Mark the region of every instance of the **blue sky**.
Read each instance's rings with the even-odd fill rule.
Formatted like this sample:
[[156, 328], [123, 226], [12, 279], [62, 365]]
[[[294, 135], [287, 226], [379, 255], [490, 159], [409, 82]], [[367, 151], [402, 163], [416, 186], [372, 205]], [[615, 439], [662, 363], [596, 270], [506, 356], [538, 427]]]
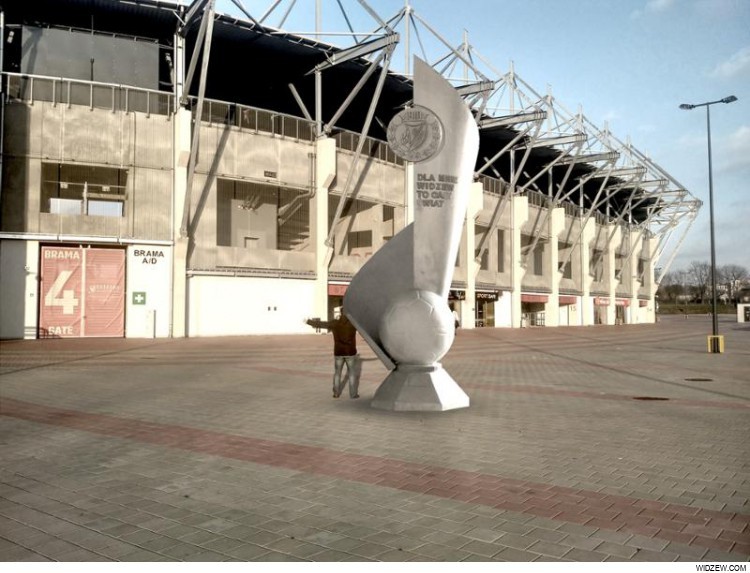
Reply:
[[[706, 119], [705, 108], [688, 111], [679, 110], [679, 103], [699, 103], [736, 95], [738, 102], [711, 107], [711, 123], [717, 265], [738, 264], [750, 269], [750, 0], [410, 0], [415, 12], [454, 46], [459, 44], [466, 29], [470, 43], [502, 74], [507, 71], [512, 60], [517, 74], [542, 95], [550, 87], [555, 98], [573, 113], [582, 105], [583, 113], [600, 129], [607, 123], [612, 133], [624, 142], [629, 136], [633, 145], [661, 166], [705, 205], [684, 242], [671, 270], [687, 267], [691, 261], [710, 261]], [[313, 30], [314, 0], [297, 0], [284, 27], [295, 32]], [[322, 0], [324, 28], [345, 31], [336, 0]], [[356, 0], [342, 0], [356, 31], [372, 29], [371, 22]], [[404, 0], [370, 0], [369, 5], [386, 19], [404, 6]], [[242, 4], [258, 19], [273, 2], [269, 0], [242, 0]], [[278, 25], [291, 0], [283, 0], [267, 23]], [[219, 0], [218, 11], [241, 14], [229, 0]]]

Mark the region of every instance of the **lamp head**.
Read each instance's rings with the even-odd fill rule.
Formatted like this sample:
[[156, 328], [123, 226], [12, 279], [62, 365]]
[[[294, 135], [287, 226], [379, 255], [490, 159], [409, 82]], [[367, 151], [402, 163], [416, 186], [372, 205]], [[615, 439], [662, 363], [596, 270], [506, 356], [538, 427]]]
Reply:
[[680, 104], [679, 108], [685, 110], [689, 110], [694, 109], [695, 106], [691, 104]]
[[736, 96], [732, 95], [726, 97], [721, 100], [721, 102], [726, 104], [731, 103], [737, 101], [738, 98]]

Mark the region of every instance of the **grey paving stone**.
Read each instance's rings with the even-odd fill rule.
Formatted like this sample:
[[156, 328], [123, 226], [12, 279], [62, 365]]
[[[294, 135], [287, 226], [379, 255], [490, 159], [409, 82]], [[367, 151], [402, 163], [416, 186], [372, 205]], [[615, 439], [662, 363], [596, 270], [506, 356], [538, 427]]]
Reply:
[[77, 549], [61, 555], [56, 558], [58, 561], [65, 562], [88, 562], [109, 561], [113, 561], [97, 553], [86, 550], [82, 548], [77, 548]]
[[497, 544], [517, 549], [524, 550], [528, 548], [538, 540], [532, 536], [526, 535], [519, 535], [511, 533], [506, 533], [497, 540]]
[[661, 551], [669, 544], [669, 541], [655, 537], [647, 537], [639, 535], [635, 535], [629, 539], [626, 544], [640, 549], [656, 551], [656, 552]]
[[188, 562], [221, 562], [225, 560], [227, 556], [222, 554], [206, 550], [199, 552], [190, 554], [182, 558], [182, 560]]
[[244, 543], [244, 544], [235, 548], [225, 550], [224, 553], [238, 559], [245, 561], [260, 559], [261, 557], [270, 553], [269, 548], [264, 547], [248, 543]]
[[472, 529], [463, 534], [466, 537], [482, 541], [490, 542], [490, 543], [495, 541], [505, 534], [501, 531], [497, 531], [495, 530], [477, 527], [477, 528]]
[[472, 552], [448, 546], [431, 543], [426, 543], [414, 549], [410, 552], [439, 561], [460, 561], [469, 556]]
[[529, 550], [544, 556], [555, 557], [563, 557], [570, 551], [570, 547], [552, 542], [544, 541], [539, 541], [528, 547]]
[[461, 548], [462, 550], [484, 556], [491, 557], [497, 554], [503, 547], [499, 545], [475, 540], [468, 543]]
[[628, 559], [631, 561], [656, 562], [672, 562], [677, 560], [678, 556], [679, 555], [663, 551], [656, 551], [645, 549], [640, 549]]
[[508, 547], [501, 550], [501, 551], [494, 555], [494, 559], [512, 562], [532, 562], [539, 558], [540, 554], [529, 551], [524, 551], [517, 549]]
[[566, 559], [579, 562], [604, 562], [610, 555], [593, 551], [583, 549], [573, 548], [565, 555]]
[[593, 533], [592, 533], [591, 537], [601, 539], [604, 541], [610, 542], [618, 544], [623, 544], [628, 542], [633, 536], [632, 534], [625, 532], [613, 531], [604, 529], [600, 529]]
[[637, 552], [636, 548], [605, 541], [595, 549], [599, 552], [623, 559], [629, 559]]
[[453, 534], [440, 531], [436, 531], [424, 537], [424, 541], [456, 548], [460, 548], [471, 540], [466, 536]]
[[602, 539], [591, 537], [586, 537], [573, 534], [569, 534], [559, 541], [560, 544], [583, 550], [594, 550], [604, 542]]
[[[392, 562], [417, 561], [421, 561], [425, 559], [425, 557], [408, 551], [401, 551], [392, 549], [376, 556], [375, 559], [381, 562]], [[319, 556], [315, 556], [316, 561], [326, 561], [330, 559], [320, 559]]]

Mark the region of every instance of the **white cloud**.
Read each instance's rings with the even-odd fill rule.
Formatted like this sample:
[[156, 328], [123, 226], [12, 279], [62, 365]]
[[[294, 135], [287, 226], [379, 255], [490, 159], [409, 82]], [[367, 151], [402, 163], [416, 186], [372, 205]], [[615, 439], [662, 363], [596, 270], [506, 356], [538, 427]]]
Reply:
[[610, 110], [605, 113], [603, 117], [603, 121], [610, 123], [617, 120], [621, 118], [621, 117], [620, 113], [614, 110]]
[[750, 75], [750, 46], [746, 46], [735, 53], [726, 60], [718, 64], [711, 73], [711, 76], [725, 79], [735, 77], [746, 73]]
[[647, 14], [652, 14], [664, 12], [668, 10], [677, 3], [677, 0], [648, 0], [648, 1], [643, 8], [634, 10], [631, 14], [631, 19], [636, 19]]
[[739, 127], [736, 131], [727, 137], [720, 151], [722, 157], [720, 164], [722, 171], [727, 172], [739, 172], [750, 171], [750, 126], [744, 125]]

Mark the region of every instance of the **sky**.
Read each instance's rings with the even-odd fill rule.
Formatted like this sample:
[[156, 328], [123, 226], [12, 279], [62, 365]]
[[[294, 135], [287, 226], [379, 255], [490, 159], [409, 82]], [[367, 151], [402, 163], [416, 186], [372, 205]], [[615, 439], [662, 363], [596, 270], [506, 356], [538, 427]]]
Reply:
[[[684, 110], [678, 104], [714, 101], [733, 94], [739, 101], [729, 104], [716, 104], [710, 108], [717, 266], [731, 264], [744, 266], [750, 273], [750, 0], [410, 0], [413, 10], [452, 45], [458, 46], [466, 33], [470, 44], [502, 74], [513, 64], [516, 73], [540, 95], [550, 91], [572, 114], [580, 109], [595, 126], [609, 129], [621, 141], [628, 140], [704, 204], [671, 266], [671, 270], [686, 269], [693, 261], [710, 262], [710, 229], [706, 109]], [[283, 27], [291, 31], [314, 31], [314, 0], [282, 0], [266, 22], [277, 27], [289, 7], [293, 6]], [[347, 29], [336, 0], [321, 0], [323, 29], [343, 31]], [[341, 0], [356, 32], [373, 30], [372, 21], [357, 0]], [[390, 18], [404, 6], [404, 0], [368, 0], [368, 4], [383, 18]], [[269, 0], [239, 0], [257, 20], [275, 3]], [[232, 0], [218, 0], [217, 11], [241, 16]], [[664, 263], [681, 233], [676, 233], [659, 265]], [[404, 69], [395, 56], [395, 70]], [[335, 42], [349, 45], [343, 37]]]

